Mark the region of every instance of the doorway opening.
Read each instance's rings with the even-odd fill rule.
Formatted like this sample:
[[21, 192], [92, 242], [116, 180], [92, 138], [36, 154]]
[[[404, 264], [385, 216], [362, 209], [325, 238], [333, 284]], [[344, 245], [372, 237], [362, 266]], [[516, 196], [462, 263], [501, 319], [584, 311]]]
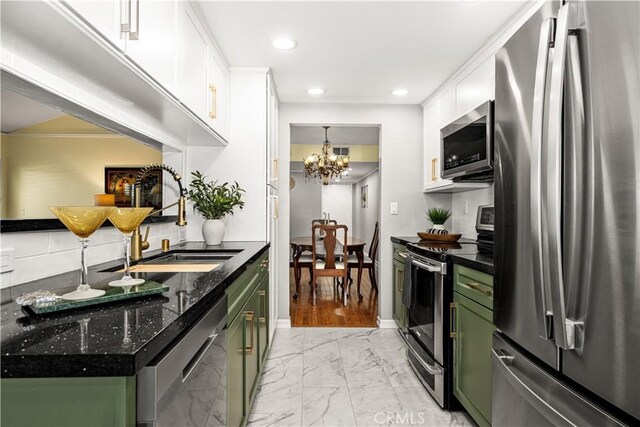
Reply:
[[[379, 154], [380, 127], [376, 125], [337, 125], [330, 128], [327, 135], [333, 155], [349, 157], [348, 169], [344, 173], [329, 180], [325, 186], [321, 179], [305, 177], [303, 160], [314, 154], [320, 154], [325, 137], [323, 125], [291, 124], [290, 195], [290, 266], [289, 270], [290, 314], [292, 326], [314, 326], [375, 327], [378, 313], [378, 297], [377, 284], [379, 276], [377, 244], [375, 240], [379, 234], [380, 208], [380, 187]], [[312, 253], [312, 224], [315, 220], [347, 226], [347, 248], [350, 253], [347, 260], [349, 283], [347, 304], [344, 306], [342, 280], [329, 277], [318, 277], [316, 281], [316, 298], [314, 306], [312, 284], [313, 264], [317, 267], [323, 263], [322, 254], [324, 247], [321, 239], [316, 240], [316, 259]], [[337, 253], [342, 251], [339, 244], [336, 253], [338, 262], [343, 261]], [[358, 268], [358, 256], [362, 256], [362, 267]]]

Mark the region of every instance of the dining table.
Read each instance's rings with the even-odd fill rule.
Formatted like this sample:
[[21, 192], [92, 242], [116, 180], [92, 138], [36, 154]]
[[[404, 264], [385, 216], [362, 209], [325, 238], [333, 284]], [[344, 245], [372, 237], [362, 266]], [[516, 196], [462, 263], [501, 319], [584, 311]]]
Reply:
[[[299, 262], [301, 254], [306, 251], [313, 252], [313, 240], [312, 236], [299, 236], [291, 238], [290, 245], [293, 252], [293, 264], [296, 289], [293, 298], [296, 299], [300, 291], [301, 269]], [[364, 298], [360, 290], [364, 259], [364, 249], [366, 241], [357, 237], [347, 237], [347, 253], [356, 255], [358, 262], [357, 291], [359, 299]], [[322, 254], [325, 250], [321, 239], [316, 239], [316, 253]], [[343, 255], [343, 242], [339, 238], [335, 250], [336, 255]], [[348, 286], [348, 284], [343, 284], [343, 286]]]

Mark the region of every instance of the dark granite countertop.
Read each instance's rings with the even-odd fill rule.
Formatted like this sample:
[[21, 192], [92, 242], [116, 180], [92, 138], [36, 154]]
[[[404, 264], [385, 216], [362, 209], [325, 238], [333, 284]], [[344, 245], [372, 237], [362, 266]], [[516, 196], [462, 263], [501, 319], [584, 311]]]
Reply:
[[398, 244], [407, 245], [411, 244], [413, 251], [425, 256], [433, 256], [443, 261], [450, 259], [455, 263], [492, 275], [494, 274], [494, 269], [493, 258], [491, 254], [478, 254], [476, 241], [464, 238], [453, 244], [428, 242], [423, 241], [417, 236], [391, 236], [391, 241]]
[[478, 253], [474, 254], [453, 254], [453, 262], [460, 265], [492, 275], [494, 275], [494, 269], [493, 256], [490, 254], [483, 254]]
[[401, 244], [402, 245], [406, 245], [410, 243], [418, 243], [422, 240], [416, 235], [414, 236], [391, 236], [390, 238], [393, 243]]
[[[226, 288], [270, 246], [265, 242], [226, 242], [215, 249], [241, 249], [242, 251], [211, 272], [203, 273], [142, 273], [142, 277], [161, 283], [169, 287], [170, 291], [160, 295], [57, 313], [40, 318], [32, 317], [13, 301], [21, 293], [39, 289], [57, 289], [77, 283], [80, 271], [71, 272], [1, 290], [5, 301], [9, 291], [11, 301], [1, 304], [1, 377], [68, 377], [129, 376], [134, 375], [191, 326], [202, 314], [222, 297]], [[89, 268], [89, 283], [98, 284], [121, 278], [122, 273], [99, 272], [123, 264], [121, 259]], [[189, 242], [174, 246], [170, 249], [198, 250], [207, 248], [203, 242]], [[81, 344], [81, 321], [88, 326], [84, 348]], [[160, 251], [145, 252], [145, 259], [161, 252]]]

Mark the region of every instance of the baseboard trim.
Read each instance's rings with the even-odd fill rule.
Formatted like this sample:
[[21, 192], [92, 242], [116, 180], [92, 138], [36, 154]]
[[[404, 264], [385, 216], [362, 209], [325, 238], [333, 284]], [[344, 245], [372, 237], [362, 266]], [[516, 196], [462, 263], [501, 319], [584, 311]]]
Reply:
[[396, 323], [395, 320], [385, 320], [381, 319], [378, 315], [377, 319], [377, 323], [379, 328], [382, 329], [396, 329], [398, 328]]
[[277, 319], [276, 324], [276, 329], [290, 329], [291, 327], [291, 320], [289, 319]]

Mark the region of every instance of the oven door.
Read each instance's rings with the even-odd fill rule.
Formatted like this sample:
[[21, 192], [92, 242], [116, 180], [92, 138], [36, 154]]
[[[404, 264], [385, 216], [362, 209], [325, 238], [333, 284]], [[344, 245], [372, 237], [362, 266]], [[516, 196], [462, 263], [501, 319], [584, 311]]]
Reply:
[[412, 282], [412, 292], [415, 292], [415, 307], [409, 307], [408, 333], [441, 365], [444, 361], [443, 350], [443, 296], [444, 276], [446, 272], [446, 264], [411, 254], [412, 260], [411, 274]]

